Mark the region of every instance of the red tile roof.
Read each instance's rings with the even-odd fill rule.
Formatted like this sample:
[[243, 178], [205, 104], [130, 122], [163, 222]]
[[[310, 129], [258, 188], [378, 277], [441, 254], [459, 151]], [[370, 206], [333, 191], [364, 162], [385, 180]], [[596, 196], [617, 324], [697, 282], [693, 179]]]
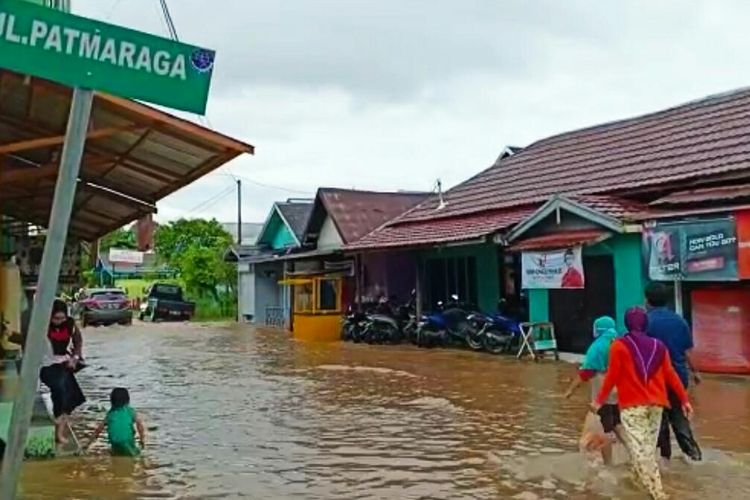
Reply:
[[509, 227], [521, 221], [533, 213], [537, 207], [528, 207], [509, 210], [502, 210], [449, 218], [443, 218], [430, 221], [392, 225], [385, 226], [369, 234], [355, 243], [347, 246], [347, 250], [362, 250], [379, 248], [410, 247], [424, 246], [436, 243], [448, 243], [475, 239]]
[[488, 169], [445, 193], [446, 206], [437, 213], [438, 200], [434, 197], [417, 207], [404, 217], [403, 221], [429, 220], [533, 203], [541, 203], [553, 194], [612, 194], [620, 191], [740, 170], [750, 171], [750, 88], [710, 97], [655, 113], [566, 133], [541, 140], [513, 155], [502, 159]]
[[740, 198], [746, 198], [750, 197], [750, 184], [741, 184], [739, 185], [725, 186], [690, 190], [675, 192], [651, 202], [650, 206], [683, 205], [688, 205], [696, 203], [715, 202], [734, 200]]
[[429, 193], [397, 192], [380, 192], [349, 190], [333, 188], [320, 188], [318, 193], [309, 224], [323, 224], [318, 212], [321, 205], [325, 208], [325, 212], [331, 217], [345, 244], [353, 243], [382, 225], [407, 211], [428, 197]]
[[570, 231], [562, 231], [551, 234], [530, 238], [519, 241], [508, 248], [509, 251], [544, 250], [566, 248], [591, 243], [607, 238], [611, 233], [606, 231], [596, 230], [574, 230]]
[[[646, 187], [666, 187], [671, 183], [737, 171], [750, 172], [750, 88], [702, 99], [655, 113], [566, 133], [541, 140], [510, 156], [502, 155], [494, 165], [444, 194], [445, 206], [438, 209], [439, 199], [433, 196], [364, 238], [358, 248], [382, 248], [440, 243], [470, 239], [504, 229], [520, 221], [507, 224], [503, 217], [513, 218], [519, 207], [539, 206], [554, 195], [561, 195], [622, 220], [642, 220], [649, 217], [648, 206], [620, 198], [616, 194]], [[482, 221], [475, 226], [466, 227], [474, 221]]]
[[618, 219], [624, 221], [635, 219], [650, 211], [647, 205], [634, 201], [611, 196], [585, 195], [575, 195], [566, 197], [570, 200], [586, 206], [601, 213]]

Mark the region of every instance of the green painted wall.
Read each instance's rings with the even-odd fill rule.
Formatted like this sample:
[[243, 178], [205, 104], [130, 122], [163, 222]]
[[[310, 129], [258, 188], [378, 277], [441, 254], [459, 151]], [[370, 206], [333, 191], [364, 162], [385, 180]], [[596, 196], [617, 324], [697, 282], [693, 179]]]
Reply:
[[[616, 320], [619, 328], [624, 330], [624, 315], [627, 309], [633, 306], [644, 304], [643, 293], [646, 284], [642, 262], [641, 251], [641, 234], [626, 234], [616, 236], [595, 246], [586, 248], [583, 254], [588, 256], [601, 255], [613, 255], [615, 282], [615, 302]], [[529, 290], [530, 321], [547, 321], [549, 317], [549, 294], [547, 290]], [[594, 279], [590, 275], [585, 279]]]
[[624, 315], [628, 308], [638, 305], [644, 305], [644, 291], [646, 284], [645, 271], [643, 266], [642, 249], [642, 239], [640, 234], [626, 234], [613, 239], [614, 250], [614, 262], [616, 281], [615, 285], [617, 318], [618, 327], [624, 331]]
[[528, 290], [529, 304], [529, 322], [545, 322], [549, 321], [549, 294], [548, 290], [542, 289], [534, 289]]
[[295, 238], [289, 229], [285, 224], [281, 224], [278, 228], [272, 239], [271, 244], [272, 248], [275, 250], [298, 246], [297, 245]]
[[296, 240], [293, 234], [278, 214], [275, 209], [264, 232], [258, 237], [258, 244], [265, 244], [271, 246], [274, 250], [278, 250], [297, 246]]
[[496, 311], [501, 291], [500, 287], [498, 253], [498, 247], [494, 244], [487, 244], [462, 246], [443, 248], [437, 248], [424, 251], [420, 255], [422, 262], [433, 259], [456, 257], [474, 256], [476, 260], [477, 282], [477, 298], [479, 309], [486, 311]]

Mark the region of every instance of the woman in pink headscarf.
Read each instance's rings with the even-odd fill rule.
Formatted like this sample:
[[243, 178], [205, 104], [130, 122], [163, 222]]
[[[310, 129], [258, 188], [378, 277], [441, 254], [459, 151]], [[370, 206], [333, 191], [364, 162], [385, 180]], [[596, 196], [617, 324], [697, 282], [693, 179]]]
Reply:
[[653, 499], [660, 500], [667, 498], [663, 488], [655, 451], [663, 410], [668, 405], [667, 386], [675, 392], [686, 415], [692, 415], [692, 409], [686, 392], [672, 365], [666, 347], [661, 341], [647, 336], [648, 317], [644, 308], [636, 307], [626, 311], [625, 323], [629, 333], [613, 342], [610, 351], [609, 365], [601, 389], [591, 409], [597, 411], [605, 403], [610, 392], [616, 387], [626, 443], [631, 456], [633, 471]]

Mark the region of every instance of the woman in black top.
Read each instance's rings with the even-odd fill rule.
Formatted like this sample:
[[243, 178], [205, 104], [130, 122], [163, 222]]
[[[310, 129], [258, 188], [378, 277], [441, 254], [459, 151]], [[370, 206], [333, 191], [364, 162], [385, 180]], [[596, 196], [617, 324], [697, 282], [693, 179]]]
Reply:
[[64, 435], [67, 425], [69, 415], [79, 406], [85, 402], [85, 398], [77, 381], [74, 374], [81, 369], [83, 342], [81, 333], [76, 324], [74, 319], [69, 316], [67, 304], [59, 299], [54, 302], [47, 336], [52, 353], [46, 356], [40, 374], [41, 381], [50, 389], [54, 415], [56, 420], [56, 440], [61, 443], [67, 442]]

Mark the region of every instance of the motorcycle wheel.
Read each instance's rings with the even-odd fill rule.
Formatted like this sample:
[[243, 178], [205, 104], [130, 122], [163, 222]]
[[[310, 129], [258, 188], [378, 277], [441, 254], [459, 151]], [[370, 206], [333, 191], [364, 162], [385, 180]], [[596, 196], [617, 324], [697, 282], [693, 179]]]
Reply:
[[414, 339], [414, 344], [418, 347], [425, 347], [423, 344], [425, 339], [424, 338], [424, 332], [422, 328], [418, 328], [416, 331]]
[[495, 354], [500, 354], [507, 351], [510, 342], [498, 342], [493, 335], [486, 335], [484, 339], [484, 349], [490, 353]]
[[377, 338], [377, 334], [372, 326], [368, 325], [365, 329], [362, 334], [362, 340], [368, 344], [372, 344], [376, 343]]
[[481, 333], [473, 329], [467, 332], [466, 339], [467, 343], [472, 350], [477, 351], [483, 350], [485, 347]]
[[361, 343], [363, 339], [362, 337], [363, 335], [363, 331], [361, 328], [357, 327], [353, 327], [352, 336], [352, 341], [355, 343]]

